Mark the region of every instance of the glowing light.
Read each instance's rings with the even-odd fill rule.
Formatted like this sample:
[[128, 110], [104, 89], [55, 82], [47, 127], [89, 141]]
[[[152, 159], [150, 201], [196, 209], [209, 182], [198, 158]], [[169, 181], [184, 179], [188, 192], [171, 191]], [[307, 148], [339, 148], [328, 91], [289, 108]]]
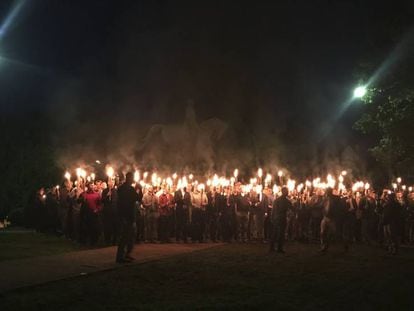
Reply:
[[113, 178], [114, 174], [114, 170], [113, 167], [109, 166], [110, 167], [107, 167], [106, 173], [109, 178]]
[[139, 170], [138, 172], [137, 169], [134, 173], [134, 180], [136, 183], [139, 182], [140, 178]]
[[82, 169], [81, 168], [77, 168], [76, 170], [76, 174], [78, 178], [80, 178], [82, 173]]
[[151, 177], [151, 179], [152, 185], [156, 185], [157, 181], [157, 174], [155, 173], [153, 173]]
[[352, 187], [352, 191], [355, 192], [359, 190], [360, 188], [364, 188], [365, 184], [361, 181], [357, 181], [359, 182], [354, 183]]
[[188, 186], [187, 178], [184, 176], [181, 182], [182, 189], [183, 188]]
[[81, 168], [77, 168], [76, 170], [76, 174], [78, 178], [82, 178], [85, 179], [86, 175], [86, 171]]
[[217, 187], [218, 186], [220, 182], [219, 178], [217, 174], [216, 173], [213, 177], [212, 183], [213, 187]]
[[172, 176], [174, 180], [177, 179], [177, 173], [174, 173]]
[[278, 172], [278, 177], [282, 177], [283, 176], [283, 172], [284, 171], [280, 170]]
[[95, 173], [91, 173], [90, 176], [92, 180], [93, 181], [94, 181], [96, 176]]
[[66, 172], [64, 176], [66, 179], [70, 181], [71, 177], [71, 174], [68, 172]]
[[397, 183], [401, 183], [402, 179], [403, 178], [399, 177], [397, 179]]
[[236, 168], [234, 171], [233, 175], [235, 179], [236, 178], [237, 179], [239, 172], [240, 171]]
[[347, 175], [347, 171], [345, 170], [344, 169], [341, 173], [342, 176], [346, 176]]
[[17, 17], [22, 8], [26, 1], [25, 0], [22, 0], [15, 2], [16, 3], [9, 13], [0, 27], [0, 40], [5, 35], [8, 29], [9, 29], [13, 22]]
[[366, 95], [367, 91], [366, 87], [364, 86], [357, 86], [359, 87], [355, 88], [353, 95], [354, 95], [354, 98], [361, 98]]
[[370, 184], [369, 183], [365, 183], [364, 187], [366, 191], [367, 190], [370, 188]]
[[413, 191], [413, 187], [411, 186], [407, 189], [411, 192]]
[[143, 177], [145, 180], [148, 176], [148, 172], [144, 172]]
[[287, 182], [287, 186], [289, 191], [293, 191], [295, 188], [296, 181], [294, 180], [290, 180], [290, 178]]
[[331, 174], [328, 174], [327, 177], [327, 186], [331, 188], [334, 188], [336, 183], [335, 179], [333, 178]]
[[98, 160], [94, 161], [98, 164], [101, 164], [100, 160]]
[[192, 180], [194, 177], [194, 175], [192, 174], [189, 175], [189, 180]]
[[407, 190], [406, 189], [406, 185], [403, 185], [402, 188], [403, 191]]
[[397, 184], [395, 183], [393, 183], [392, 186], [394, 190], [397, 188]]
[[344, 179], [343, 175], [341, 175], [338, 177], [338, 181], [341, 183], [343, 183]]
[[268, 173], [266, 176], [265, 180], [266, 184], [269, 184], [271, 182], [272, 178], [271, 174]]

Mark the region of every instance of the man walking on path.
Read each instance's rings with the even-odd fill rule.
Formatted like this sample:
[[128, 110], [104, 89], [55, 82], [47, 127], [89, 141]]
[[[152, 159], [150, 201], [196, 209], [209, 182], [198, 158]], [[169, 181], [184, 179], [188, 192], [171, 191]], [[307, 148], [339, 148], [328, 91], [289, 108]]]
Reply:
[[120, 220], [121, 230], [121, 234], [119, 242], [118, 247], [116, 258], [116, 263], [127, 263], [135, 259], [130, 255], [133, 249], [135, 237], [135, 230], [136, 226], [135, 221], [135, 204], [139, 199], [138, 193], [136, 191], [132, 186], [134, 174], [130, 172], [126, 174], [126, 178], [125, 183], [120, 186], [118, 190], [118, 211]]

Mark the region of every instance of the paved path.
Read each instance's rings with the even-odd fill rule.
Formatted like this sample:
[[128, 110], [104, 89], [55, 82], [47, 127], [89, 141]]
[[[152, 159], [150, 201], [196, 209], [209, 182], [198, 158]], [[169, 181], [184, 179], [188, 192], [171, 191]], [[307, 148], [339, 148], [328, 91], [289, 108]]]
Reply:
[[[36, 285], [52, 281], [83, 275], [94, 272], [112, 269], [123, 266], [115, 263], [116, 247], [107, 247], [107, 248], [79, 251], [52, 256], [46, 256], [15, 260], [4, 261], [0, 262], [0, 292], [6, 291], [23, 287]], [[130, 264], [142, 263], [176, 255], [188, 253], [216, 246], [221, 244], [138, 244], [134, 249], [133, 255], [137, 260]]]

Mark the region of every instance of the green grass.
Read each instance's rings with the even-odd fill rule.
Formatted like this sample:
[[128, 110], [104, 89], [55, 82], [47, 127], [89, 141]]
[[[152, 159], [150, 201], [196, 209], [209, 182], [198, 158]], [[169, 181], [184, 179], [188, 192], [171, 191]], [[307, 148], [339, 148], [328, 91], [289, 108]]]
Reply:
[[115, 270], [47, 284], [33, 288], [10, 292], [1, 297], [2, 310], [80, 310], [191, 309], [232, 309], [335, 310], [412, 310], [414, 306], [414, 249], [404, 249], [400, 255], [393, 257], [385, 255], [383, 250], [361, 246], [355, 247], [346, 255], [338, 248], [334, 248], [324, 255], [317, 253], [317, 246], [294, 244], [287, 247], [288, 254], [282, 255], [268, 255], [266, 245], [245, 245], [231, 244], [145, 264], [126, 266]]
[[77, 250], [78, 248], [76, 244], [71, 242], [64, 238], [32, 232], [16, 231], [10, 231], [6, 230], [4, 231], [0, 231], [0, 261], [24, 258], [58, 254], [70, 251]]

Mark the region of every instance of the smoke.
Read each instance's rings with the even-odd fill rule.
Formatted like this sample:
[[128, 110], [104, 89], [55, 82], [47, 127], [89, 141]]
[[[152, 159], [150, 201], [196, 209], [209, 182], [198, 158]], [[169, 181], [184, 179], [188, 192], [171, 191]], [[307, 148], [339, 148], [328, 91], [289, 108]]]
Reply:
[[[268, 33], [269, 29], [258, 23], [252, 33], [244, 23], [244, 18], [237, 15], [229, 25], [226, 17], [215, 11], [193, 10], [170, 15], [169, 10], [179, 10], [170, 3], [161, 12], [156, 8], [145, 9], [137, 4], [120, 15], [119, 24], [107, 40], [107, 46], [93, 59], [87, 59], [76, 77], [62, 79], [56, 91], [49, 111], [55, 122], [55, 143], [57, 147], [57, 160], [61, 167], [72, 168], [79, 165], [95, 167], [96, 159], [124, 170], [138, 168], [170, 171], [231, 172], [237, 167], [247, 175], [261, 167], [274, 173], [283, 168], [296, 175], [306, 176], [349, 167], [359, 172], [358, 159], [348, 151], [343, 155], [349, 143], [346, 131], [333, 129], [342, 140], [332, 139], [333, 134], [320, 141], [318, 136], [325, 120], [334, 113], [331, 100], [338, 96], [338, 86], [342, 81], [330, 81], [320, 74], [314, 60], [308, 61], [298, 48], [292, 49], [285, 43], [290, 41], [281, 37], [282, 42], [258, 41], [256, 33]], [[189, 99], [193, 100], [196, 125], [188, 126], [186, 111]], [[211, 122], [205, 129], [202, 124], [208, 120], [220, 120], [221, 124]], [[217, 20], [208, 14], [218, 14]], [[298, 42], [306, 47], [308, 42]]]

